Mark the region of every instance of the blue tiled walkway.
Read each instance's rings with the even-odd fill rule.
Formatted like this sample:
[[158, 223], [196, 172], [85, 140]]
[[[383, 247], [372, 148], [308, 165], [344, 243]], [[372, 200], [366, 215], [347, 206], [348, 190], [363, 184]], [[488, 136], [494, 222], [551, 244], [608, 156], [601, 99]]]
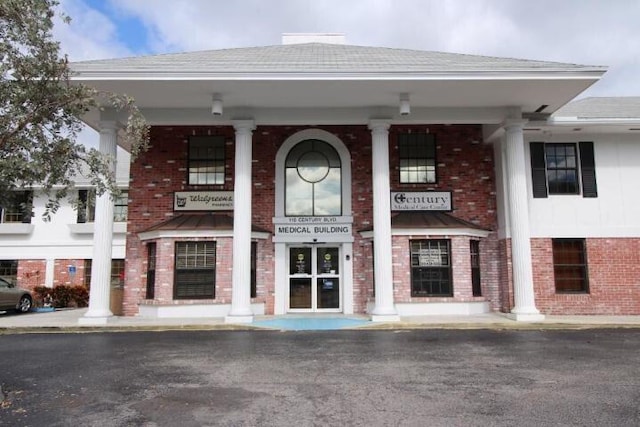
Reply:
[[346, 318], [342, 317], [284, 317], [275, 319], [263, 320], [253, 322], [254, 327], [255, 326], [283, 330], [290, 330], [294, 331], [307, 330], [333, 330], [357, 327], [371, 323], [367, 320], [363, 319]]

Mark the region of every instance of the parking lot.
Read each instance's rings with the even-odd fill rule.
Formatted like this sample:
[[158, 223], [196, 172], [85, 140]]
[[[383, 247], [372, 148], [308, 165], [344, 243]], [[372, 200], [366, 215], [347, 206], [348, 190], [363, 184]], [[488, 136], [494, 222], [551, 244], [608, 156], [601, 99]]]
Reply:
[[563, 330], [422, 330], [282, 332], [278, 331], [213, 331], [26, 334], [0, 335], [2, 403], [0, 420], [8, 425], [183, 426], [222, 425], [236, 426], [273, 425], [315, 426], [319, 425], [476, 426], [549, 426], [553, 425], [634, 426], [640, 425], [640, 329]]

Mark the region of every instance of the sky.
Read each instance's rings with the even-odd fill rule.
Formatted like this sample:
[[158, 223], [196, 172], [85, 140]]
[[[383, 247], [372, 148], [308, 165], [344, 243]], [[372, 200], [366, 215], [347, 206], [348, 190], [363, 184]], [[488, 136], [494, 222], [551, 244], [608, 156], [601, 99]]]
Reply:
[[280, 44], [282, 33], [311, 32], [344, 32], [347, 44], [413, 49], [605, 66], [609, 69], [601, 80], [582, 96], [640, 96], [640, 0], [296, 0], [60, 0], [59, 10], [72, 18], [70, 26], [58, 21], [53, 36], [61, 42], [61, 49], [74, 61], [214, 49], [273, 45]]

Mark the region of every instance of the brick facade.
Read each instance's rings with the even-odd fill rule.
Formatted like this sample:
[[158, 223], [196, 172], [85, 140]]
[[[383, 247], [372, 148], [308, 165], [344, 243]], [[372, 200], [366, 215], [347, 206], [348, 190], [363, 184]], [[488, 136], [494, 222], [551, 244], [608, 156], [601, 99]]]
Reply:
[[[192, 239], [162, 239], [158, 240], [155, 301], [145, 301], [147, 260], [145, 243], [139, 240], [138, 233], [173, 216], [173, 192], [178, 191], [201, 190], [233, 190], [235, 133], [233, 127], [215, 126], [152, 127], [150, 149], [131, 164], [130, 198], [127, 243], [126, 285], [123, 311], [128, 315], [137, 314], [137, 304], [190, 304], [189, 300], [173, 301], [173, 270], [175, 241]], [[490, 230], [496, 230], [496, 208], [492, 148], [482, 143], [481, 126], [459, 126], [431, 125], [427, 126], [391, 126], [390, 135], [391, 191], [420, 191], [437, 190], [452, 191], [454, 209], [452, 215]], [[354, 237], [353, 251], [354, 273], [353, 291], [355, 312], [365, 312], [367, 305], [374, 300], [372, 241], [361, 236], [360, 231], [371, 229], [373, 216], [371, 155], [371, 132], [365, 125], [355, 126], [322, 126], [316, 127], [336, 135], [349, 150], [352, 161], [352, 209]], [[252, 223], [274, 233], [273, 219], [275, 212], [275, 158], [281, 144], [290, 136], [309, 127], [303, 126], [260, 126], [253, 132], [253, 164], [252, 171], [253, 193]], [[434, 184], [399, 184], [397, 140], [400, 133], [429, 132], [436, 136], [438, 181]], [[193, 135], [219, 135], [224, 137], [226, 145], [226, 176], [224, 185], [192, 186], [187, 184], [187, 158], [188, 138]], [[274, 305], [274, 252], [272, 240], [268, 239], [258, 241], [257, 262], [257, 297], [252, 301], [265, 303], [265, 312], [272, 313]], [[493, 234], [481, 242], [483, 291], [494, 309], [498, 308], [497, 241]], [[217, 250], [216, 298], [209, 303], [231, 303], [231, 238], [216, 238]], [[456, 239], [455, 300], [475, 300], [471, 295], [468, 237]], [[408, 243], [393, 252], [399, 264], [394, 277], [397, 301], [410, 301], [410, 270], [406, 268]]]
[[640, 253], [640, 239], [609, 238], [592, 238], [586, 240], [588, 275], [588, 293], [556, 293], [554, 279], [552, 244], [551, 239], [532, 239], [532, 250], [536, 305], [541, 312], [547, 314], [576, 314], [625, 315], [640, 314], [640, 265], [637, 260]]

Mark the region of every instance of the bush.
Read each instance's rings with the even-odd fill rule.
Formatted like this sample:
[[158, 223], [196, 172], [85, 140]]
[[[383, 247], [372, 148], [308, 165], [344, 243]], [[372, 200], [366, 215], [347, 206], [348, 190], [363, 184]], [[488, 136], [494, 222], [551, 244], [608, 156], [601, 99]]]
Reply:
[[35, 302], [35, 306], [42, 307], [47, 300], [51, 301], [52, 306], [60, 308], [65, 307], [84, 307], [88, 306], [89, 296], [89, 292], [85, 286], [77, 286], [59, 285], [52, 288], [41, 286], [35, 287], [33, 291]]

